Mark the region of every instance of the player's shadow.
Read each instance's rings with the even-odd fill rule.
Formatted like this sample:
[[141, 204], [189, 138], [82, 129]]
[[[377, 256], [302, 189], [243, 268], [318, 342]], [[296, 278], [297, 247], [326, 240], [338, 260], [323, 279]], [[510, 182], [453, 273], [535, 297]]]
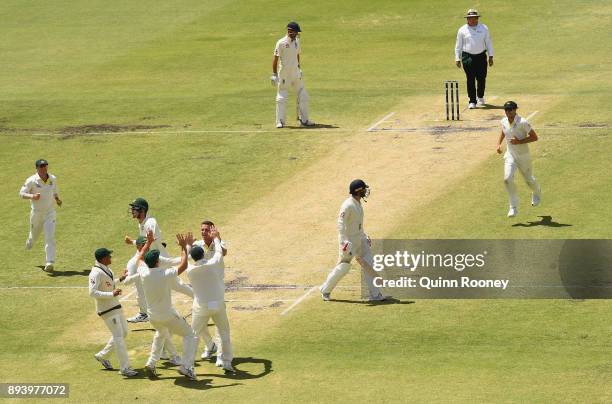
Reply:
[[190, 380], [185, 377], [176, 377], [174, 384], [186, 388], [200, 390], [205, 390], [221, 388], [229, 387], [238, 386], [242, 385], [242, 383], [233, 383], [222, 385], [215, 385], [211, 384], [212, 379], [200, 379], [196, 381]]
[[[221, 378], [236, 380], [244, 380], [257, 379], [266, 376], [273, 371], [272, 368], [272, 360], [249, 357], [239, 357], [233, 359], [232, 363], [235, 370], [233, 373], [228, 372], [216, 374], [204, 374], [204, 376], [211, 376]], [[244, 364], [258, 364], [262, 365], [261, 371], [254, 373], [239, 369]], [[215, 356], [209, 360], [205, 360], [202, 362], [209, 362], [214, 363], [216, 360]]]
[[544, 215], [546, 216], [537, 216], [542, 219], [538, 221], [529, 221], [526, 223], [517, 223], [512, 225], [512, 227], [534, 227], [538, 226], [553, 227], [569, 227], [573, 225], [569, 224], [565, 224], [556, 222], [552, 220], [552, 216]]
[[325, 124], [315, 123], [314, 125], [310, 126], [295, 126], [285, 125], [284, 128], [293, 129], [305, 130], [314, 129], [337, 129], [340, 127], [335, 125], [329, 124]]
[[497, 109], [502, 110], [504, 109], [503, 105], [495, 105], [486, 103], [480, 106], [479, 105], [479, 109], [486, 109], [484, 110]]
[[415, 301], [407, 300], [402, 301], [402, 300], [390, 297], [383, 301], [377, 301], [359, 300], [337, 299], [331, 299], [328, 301], [333, 302], [345, 303], [356, 304], [360, 304], [370, 306], [378, 306], [398, 304], [412, 304], [416, 303]]
[[[50, 277], [60, 277], [81, 276], [89, 276], [89, 275], [91, 271], [90, 269], [85, 269], [81, 271], [75, 271], [71, 270], [67, 271], [57, 271], [55, 270], [52, 272], [45, 273]], [[41, 269], [42, 270], [43, 270], [45, 266], [43, 265], [37, 265], [36, 267]]]

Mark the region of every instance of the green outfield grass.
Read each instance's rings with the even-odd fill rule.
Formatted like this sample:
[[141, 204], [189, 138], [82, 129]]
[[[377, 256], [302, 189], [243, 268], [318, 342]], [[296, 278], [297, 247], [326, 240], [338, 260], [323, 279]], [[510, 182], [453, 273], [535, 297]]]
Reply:
[[[493, 154], [496, 133], [491, 134], [491, 157], [417, 212], [409, 212], [387, 236], [397, 238], [609, 238], [612, 185], [607, 169], [611, 146], [612, 64], [609, 28], [612, 24], [612, 6], [607, 1], [503, 2], [470, 3], [405, 1], [275, 2], [259, 0], [246, 2], [188, 0], [137, 2], [65, 0], [50, 2], [4, 0], [0, 33], [3, 72], [0, 76], [0, 161], [3, 226], [0, 233], [4, 264], [0, 276], [1, 328], [0, 382], [68, 382], [74, 402], [212, 400], [232, 402], [329, 402], [402, 401], [605, 402], [612, 401], [610, 304], [606, 301], [531, 300], [423, 301], [408, 304], [376, 305], [342, 302], [324, 304], [312, 297], [283, 318], [278, 311], [230, 312], [233, 322], [238, 374], [228, 377], [206, 362], [196, 368], [201, 382], [192, 385], [165, 368], [161, 381], [123, 380], [114, 372], [103, 372], [92, 357], [107, 336], [84, 289], [5, 289], [14, 286], [85, 286], [93, 248], [103, 245], [115, 250], [116, 274], [133, 251], [122, 245], [123, 234], [135, 235], [136, 225], [127, 212], [127, 204], [137, 196], [146, 196], [167, 237], [186, 229], [195, 230], [202, 214], [224, 224], [293, 176], [314, 165], [330, 151], [358, 136], [373, 122], [412, 98], [443, 95], [442, 81], [458, 78], [464, 92], [464, 74], [453, 66], [454, 37], [467, 7], [478, 7], [493, 35], [496, 65], [490, 71], [487, 91], [500, 103], [509, 95], [518, 101], [541, 99], [533, 124], [541, 139], [533, 147], [535, 173], [543, 188], [542, 207], [528, 207], [528, 192], [518, 176], [522, 210], [515, 220], [507, 220], [502, 161]], [[325, 131], [292, 130], [274, 131], [274, 91], [269, 82], [273, 46], [292, 18], [302, 25], [303, 66], [314, 121], [339, 127]], [[16, 197], [23, 180], [34, 172], [33, 161], [41, 156], [50, 160], [50, 172], [57, 174], [65, 205], [58, 211], [58, 263], [65, 276], [50, 277], [35, 267], [44, 263], [40, 240], [32, 252], [24, 253], [29, 205]], [[152, 333], [132, 331], [127, 341], [135, 368], [142, 368]], [[512, 227], [536, 219], [543, 214], [569, 227]], [[299, 283], [313, 268], [299, 267], [295, 279], [276, 279], [271, 271], [270, 282]], [[108, 130], [167, 132], [151, 134], [83, 134]], [[357, 301], [357, 292], [341, 291], [334, 298]], [[255, 238], [264, 238], [266, 229], [254, 229]], [[340, 203], [321, 194], [320, 203]], [[437, 107], [422, 105], [424, 113]]]

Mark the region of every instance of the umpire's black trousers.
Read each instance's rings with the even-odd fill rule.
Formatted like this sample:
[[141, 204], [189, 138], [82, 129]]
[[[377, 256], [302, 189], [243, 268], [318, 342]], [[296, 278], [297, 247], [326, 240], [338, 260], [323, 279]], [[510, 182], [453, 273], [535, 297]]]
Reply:
[[462, 52], [462, 64], [467, 80], [467, 91], [470, 103], [476, 103], [477, 101], [476, 97], [483, 98], [485, 93], [485, 89], [487, 72], [487, 57], [486, 52], [474, 55], [466, 52]]

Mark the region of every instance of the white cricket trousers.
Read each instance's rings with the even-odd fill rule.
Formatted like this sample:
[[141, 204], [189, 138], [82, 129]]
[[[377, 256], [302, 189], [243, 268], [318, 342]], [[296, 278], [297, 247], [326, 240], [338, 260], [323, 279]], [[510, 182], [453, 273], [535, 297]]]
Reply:
[[529, 152], [517, 155], [506, 153], [504, 157], [504, 183], [509, 196], [509, 206], [512, 208], [518, 208], [518, 197], [517, 188], [514, 179], [517, 169], [520, 172], [527, 184], [534, 194], [539, 196], [541, 192], [540, 187], [533, 174], [531, 157]]
[[309, 96], [304, 86], [303, 80], [297, 76], [294, 76], [286, 78], [279, 77], [279, 82], [277, 87], [276, 104], [276, 123], [287, 124], [287, 107], [289, 96], [289, 91], [297, 93], [297, 107], [298, 119], [305, 123], [309, 120]]
[[359, 236], [349, 237], [351, 244], [350, 251], [342, 251], [342, 240], [340, 240], [339, 251], [339, 257], [337, 265], [329, 274], [325, 282], [320, 288], [321, 293], [331, 293], [341, 279], [349, 272], [352, 259], [356, 258], [359, 263], [362, 267], [363, 274], [371, 297], [376, 297], [381, 293], [379, 288], [374, 286], [373, 277], [365, 269], [367, 265], [371, 269], [373, 265], [373, 258], [370, 247], [368, 243], [367, 238]]
[[29, 249], [37, 240], [41, 233], [44, 231], [45, 237], [45, 243], [46, 263], [55, 263], [56, 248], [55, 235], [56, 210], [51, 210], [47, 212], [38, 212], [32, 210], [30, 214], [30, 230], [27, 243]]
[[120, 363], [120, 369], [126, 369], [130, 367], [127, 348], [125, 340], [128, 334], [128, 324], [121, 309], [117, 309], [103, 315], [102, 318], [112, 335], [106, 345], [97, 355], [103, 358], [107, 358], [112, 350], [114, 348]]
[[183, 337], [183, 364], [186, 368], [190, 368], [194, 366], [196, 346], [196, 338], [191, 328], [184, 319], [177, 314], [173, 316], [163, 320], [150, 318], [151, 325], [155, 328], [156, 332], [153, 339], [150, 357], [146, 364], [154, 366], [159, 361], [164, 345], [168, 345], [172, 333]]
[[229, 322], [226, 311], [226, 307], [224, 302], [209, 302], [208, 307], [204, 307], [194, 304], [192, 311], [192, 328], [198, 339], [196, 343], [199, 343], [199, 337], [203, 338], [207, 348], [211, 349], [213, 345], [213, 340], [208, 330], [208, 322], [211, 317], [217, 329], [220, 342], [220, 350], [217, 356], [224, 361], [232, 361], [233, 357], [233, 352], [231, 343]]

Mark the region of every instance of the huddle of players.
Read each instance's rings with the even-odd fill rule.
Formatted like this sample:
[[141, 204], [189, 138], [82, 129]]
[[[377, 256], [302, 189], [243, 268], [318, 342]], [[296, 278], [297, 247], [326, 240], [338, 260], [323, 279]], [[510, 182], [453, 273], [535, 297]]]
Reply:
[[[89, 277], [89, 293], [96, 301], [96, 310], [111, 332], [112, 336], [106, 346], [94, 356], [106, 369], [113, 369], [108, 357], [114, 347], [120, 362], [120, 373], [126, 377], [137, 376], [137, 372], [130, 367], [125, 340], [128, 331], [127, 322], [149, 321], [155, 330], [151, 352], [145, 368], [150, 377], [157, 377], [156, 366], [164, 351], [172, 364], [179, 366], [178, 372], [193, 380], [198, 380], [193, 366], [200, 336], [205, 340], [205, 349], [201, 359], [211, 359], [218, 349], [208, 330], [208, 322], [211, 317], [217, 328], [221, 342], [216, 364], [228, 372], [233, 372], [232, 362], [233, 358], [228, 320], [224, 300], [224, 267], [223, 258], [227, 251], [218, 231], [212, 222], [204, 221], [201, 225], [202, 240], [194, 240], [192, 233], [175, 235], [181, 250], [181, 257], [170, 258], [161, 237], [161, 232], [156, 220], [148, 214], [148, 203], [141, 197], [130, 204], [130, 210], [133, 217], [139, 221], [139, 236], [135, 241], [126, 236], [125, 242], [135, 245], [137, 252], [128, 263], [126, 270], [118, 280], [126, 285], [135, 284], [141, 313], [126, 321], [118, 297], [123, 292], [116, 287], [115, 277], [109, 266], [112, 260], [112, 251], [105, 248], [97, 249], [94, 255], [96, 260]], [[177, 312], [172, 305], [171, 288], [193, 298], [191, 327]], [[179, 357], [171, 339], [172, 334], [183, 336], [183, 358]], [[181, 282], [179, 277], [183, 272], [187, 273], [191, 286]], [[187, 263], [189, 256], [194, 260], [192, 264]]]

